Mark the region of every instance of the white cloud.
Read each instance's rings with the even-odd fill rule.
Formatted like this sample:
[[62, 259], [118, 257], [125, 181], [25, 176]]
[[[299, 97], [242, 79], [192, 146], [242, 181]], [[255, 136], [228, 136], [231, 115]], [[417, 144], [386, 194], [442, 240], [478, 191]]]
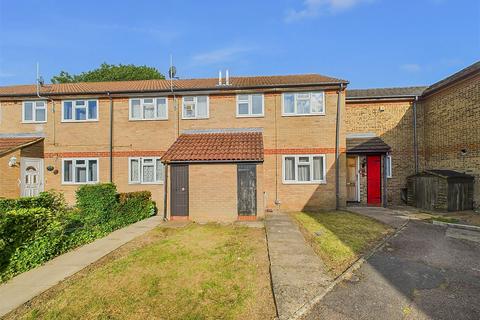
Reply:
[[192, 57], [193, 64], [211, 64], [227, 62], [231, 61], [239, 57], [241, 54], [252, 51], [253, 49], [252, 47], [238, 46], [229, 46], [222, 48], [197, 54]]
[[352, 8], [357, 5], [361, 3], [371, 2], [373, 0], [304, 0], [303, 5], [303, 9], [298, 10], [292, 9], [288, 10], [285, 19], [286, 22], [293, 22], [307, 18], [312, 18], [317, 16], [323, 13], [335, 13], [347, 10]]
[[420, 65], [415, 63], [408, 63], [400, 66], [401, 69], [408, 72], [412, 72], [412, 73], [420, 71], [422, 69]]

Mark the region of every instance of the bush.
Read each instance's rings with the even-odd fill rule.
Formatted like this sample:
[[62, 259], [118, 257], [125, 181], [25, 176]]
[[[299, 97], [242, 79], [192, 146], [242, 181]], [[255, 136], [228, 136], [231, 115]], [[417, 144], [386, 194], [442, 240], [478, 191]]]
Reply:
[[57, 192], [53, 191], [48, 191], [46, 192], [41, 192], [39, 196], [33, 197], [26, 197], [15, 199], [0, 199], [0, 213], [4, 213], [13, 210], [19, 209], [42, 208], [48, 209], [54, 212], [61, 212], [65, 210], [67, 206], [65, 199], [62, 193]]
[[113, 213], [117, 205], [117, 196], [116, 185], [109, 183], [104, 184], [84, 185], [79, 188], [76, 193], [77, 207], [82, 212], [82, 219], [87, 225], [91, 226], [106, 222]]

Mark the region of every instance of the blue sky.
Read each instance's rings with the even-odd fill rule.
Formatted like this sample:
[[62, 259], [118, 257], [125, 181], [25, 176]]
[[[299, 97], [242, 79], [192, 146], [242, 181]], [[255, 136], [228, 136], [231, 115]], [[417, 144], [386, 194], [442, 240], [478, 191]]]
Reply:
[[172, 53], [180, 78], [215, 77], [220, 69], [229, 69], [232, 76], [307, 73], [317, 73], [348, 79], [352, 88], [418, 85], [430, 84], [478, 60], [480, 56], [480, 0], [322, 0], [172, 1], [123, 0], [107, 1], [0, 0], [0, 85], [34, 83], [36, 61], [40, 63], [42, 76], [47, 80], [62, 70], [77, 73], [94, 68], [103, 63], [143, 64], [156, 67], [165, 74], [168, 69], [169, 57]]

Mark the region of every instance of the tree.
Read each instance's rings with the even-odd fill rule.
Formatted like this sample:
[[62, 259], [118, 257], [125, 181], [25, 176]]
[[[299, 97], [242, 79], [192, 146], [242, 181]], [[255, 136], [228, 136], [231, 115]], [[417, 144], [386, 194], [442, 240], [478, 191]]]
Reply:
[[117, 65], [111, 65], [103, 62], [99, 68], [81, 73], [77, 75], [72, 75], [65, 71], [61, 71], [58, 75], [52, 77], [51, 82], [54, 83], [64, 83], [87, 82], [117, 81], [136, 80], [165, 79], [164, 75], [159, 72], [156, 68], [145, 66], [136, 66], [132, 64], [126, 65], [121, 64]]

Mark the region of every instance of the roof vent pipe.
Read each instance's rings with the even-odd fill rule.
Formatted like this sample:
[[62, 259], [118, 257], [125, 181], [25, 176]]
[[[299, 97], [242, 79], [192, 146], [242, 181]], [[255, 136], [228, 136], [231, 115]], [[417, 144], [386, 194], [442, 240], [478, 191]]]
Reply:
[[230, 70], [226, 69], [226, 83], [224, 84], [229, 85], [230, 84], [229, 81], [229, 71]]
[[223, 71], [219, 70], [218, 83], [219, 86], [222, 85], [222, 72]]

